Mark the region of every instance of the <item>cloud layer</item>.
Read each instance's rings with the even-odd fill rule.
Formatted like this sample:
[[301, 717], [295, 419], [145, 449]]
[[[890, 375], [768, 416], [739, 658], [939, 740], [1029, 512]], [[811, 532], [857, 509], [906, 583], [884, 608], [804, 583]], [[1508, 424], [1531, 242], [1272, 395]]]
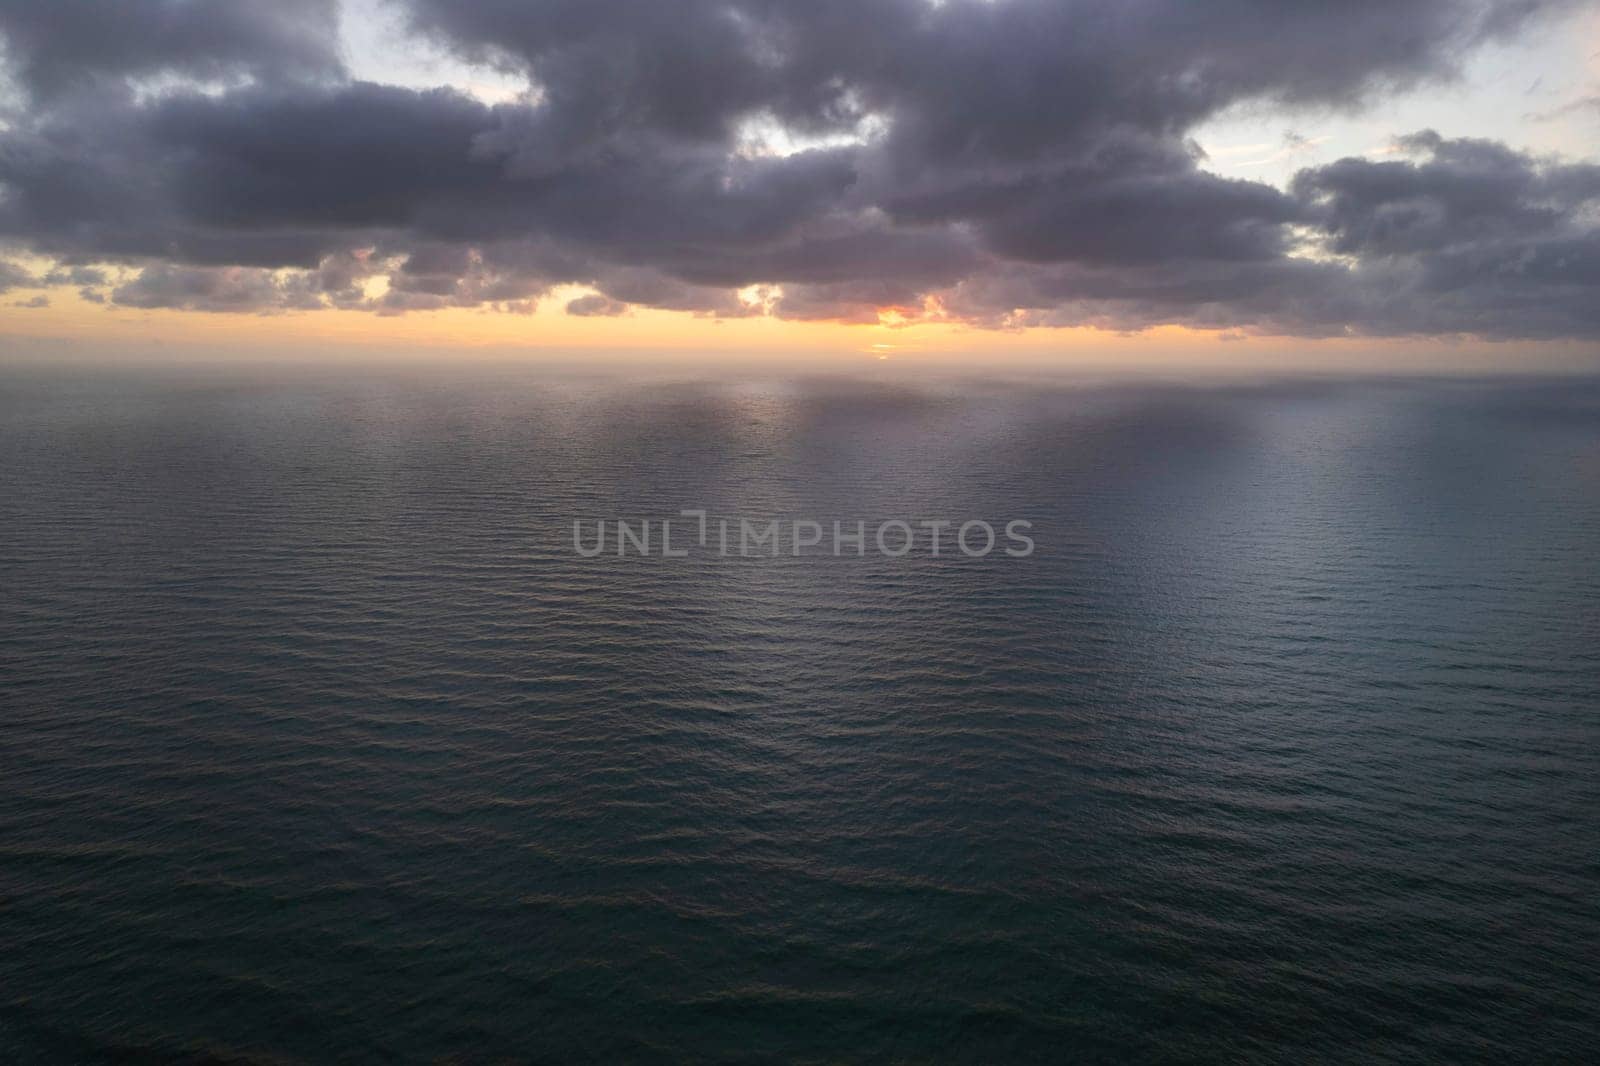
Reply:
[[[521, 74], [530, 88], [518, 101], [490, 106], [456, 89], [424, 90], [350, 80], [340, 57], [334, 0], [0, 0], [0, 39], [15, 106], [0, 131], [0, 242], [59, 261], [56, 280], [124, 305], [222, 312], [342, 307], [391, 312], [486, 305], [514, 312], [561, 283], [594, 289], [566, 305], [572, 315], [616, 315], [632, 304], [712, 314], [876, 321], [882, 309], [992, 326], [1090, 324], [1126, 330], [1162, 323], [1311, 335], [1471, 333], [1499, 338], [1600, 336], [1594, 289], [1600, 281], [1600, 167], [1530, 158], [1494, 143], [1415, 133], [1385, 162], [1351, 159], [1301, 172], [1289, 189], [1215, 176], [1188, 137], [1198, 124], [1237, 104], [1354, 105], [1451, 72], [1475, 46], [1514, 34], [1561, 3], [1426, 0], [1372, 2], [975, 0], [392, 0], [413, 34], [466, 60]], [[73, 280], [69, 272], [111, 262], [125, 268], [120, 285]]]

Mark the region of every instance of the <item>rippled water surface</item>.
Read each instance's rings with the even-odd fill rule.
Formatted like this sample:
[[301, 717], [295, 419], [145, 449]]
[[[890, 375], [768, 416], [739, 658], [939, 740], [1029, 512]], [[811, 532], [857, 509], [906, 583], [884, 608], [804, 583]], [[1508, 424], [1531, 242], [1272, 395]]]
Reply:
[[[1040, 1062], [1071, 1060], [1580, 1060], [1600, 1039], [1600, 387], [1596, 382], [1311, 382], [1187, 385], [766, 378], [633, 382], [519, 371], [73, 375], [12, 369], [0, 381], [0, 1053], [8, 1061]], [[762, 517], [1032, 520], [1034, 556], [582, 559], [571, 550], [572, 519], [661, 516], [692, 507]]]

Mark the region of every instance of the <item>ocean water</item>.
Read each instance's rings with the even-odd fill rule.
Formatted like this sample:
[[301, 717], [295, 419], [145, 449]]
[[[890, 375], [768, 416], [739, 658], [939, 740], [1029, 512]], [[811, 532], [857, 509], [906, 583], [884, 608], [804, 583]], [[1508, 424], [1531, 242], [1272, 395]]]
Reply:
[[[0, 1060], [7, 1062], [544, 1062], [1579, 1061], [1600, 1039], [1600, 381], [1310, 380], [1193, 383], [756, 375], [635, 379], [526, 370], [162, 373], [8, 370], [0, 378]], [[673, 516], [683, 507], [753, 518], [1029, 520], [1034, 554], [762, 557], [577, 555], [572, 521]]]

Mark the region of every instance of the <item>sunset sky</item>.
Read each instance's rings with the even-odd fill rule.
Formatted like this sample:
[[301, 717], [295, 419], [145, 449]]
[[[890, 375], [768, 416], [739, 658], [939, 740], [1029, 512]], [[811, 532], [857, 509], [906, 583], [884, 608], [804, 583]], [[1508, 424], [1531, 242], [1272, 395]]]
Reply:
[[1600, 350], [1600, 6], [1592, 2], [1046, 2], [1042, 0], [565, 0], [519, 3], [502, 0], [0, 0], [0, 345], [29, 356], [266, 351], [323, 358], [398, 353], [772, 353], [870, 359], [928, 356], [1230, 361], [1297, 358], [1335, 365], [1595, 365]]

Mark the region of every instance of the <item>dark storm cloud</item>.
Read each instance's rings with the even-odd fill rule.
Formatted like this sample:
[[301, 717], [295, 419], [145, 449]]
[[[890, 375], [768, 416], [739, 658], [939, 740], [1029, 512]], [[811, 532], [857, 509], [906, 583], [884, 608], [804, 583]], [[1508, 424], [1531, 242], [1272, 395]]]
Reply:
[[1399, 147], [1425, 157], [1418, 161], [1403, 160], [1379, 162], [1351, 158], [1296, 176], [1293, 191], [1312, 204], [1312, 210], [1333, 251], [1348, 255], [1390, 255], [1434, 252], [1457, 248], [1496, 245], [1569, 231], [1585, 205], [1600, 200], [1600, 165], [1544, 165], [1494, 142], [1464, 139], [1447, 141], [1431, 130], [1400, 139]]
[[1005, 257], [1040, 262], [1075, 260], [1109, 263], [1157, 263], [1177, 259], [1245, 260], [1281, 258], [1287, 247], [1284, 225], [1300, 217], [1299, 205], [1273, 188], [1259, 183], [1224, 179], [1189, 169], [1171, 172], [1118, 174], [1077, 180], [1071, 172], [1016, 199], [1011, 207], [984, 221], [982, 229], [989, 247]]
[[[571, 314], [609, 314], [630, 303], [710, 314], [875, 320], [879, 308], [950, 314], [984, 325], [1089, 323], [1127, 329], [1163, 322], [1309, 333], [1479, 332], [1499, 336], [1594, 336], [1598, 326], [1577, 297], [1594, 273], [1594, 167], [1540, 163], [1495, 144], [1417, 135], [1411, 159], [1347, 160], [1301, 174], [1290, 191], [1209, 174], [1187, 136], [1197, 123], [1234, 104], [1345, 105], [1451, 71], [1473, 45], [1512, 33], [1553, 4], [1436, 0], [1286, 4], [1264, 0], [1083, 2], [1032, 0], [681, 0], [395, 0], [415, 31], [464, 57], [527, 75], [529, 95], [492, 107], [464, 94], [346, 81], [339, 74], [331, 3], [248, 4], [209, 0], [39, 4], [0, 0], [0, 27], [12, 75], [38, 103], [0, 133], [0, 239], [76, 264], [118, 260], [139, 268], [111, 297], [129, 306], [238, 311], [337, 305], [391, 312], [485, 305], [519, 311], [563, 282], [596, 290], [569, 303]], [[231, 89], [134, 94], [127, 86], [150, 77], [208, 78]], [[753, 151], [753, 135], [783, 129], [796, 151]], [[753, 301], [734, 294], [747, 286], [781, 287]], [[371, 278], [388, 279], [383, 297], [366, 297]]]
[[642, 127], [696, 139], [717, 139], [741, 116], [762, 107], [806, 129], [847, 129], [864, 111], [891, 110], [896, 120], [892, 137], [908, 159], [980, 164], [1079, 148], [1087, 134], [1123, 124], [1172, 132], [1237, 99], [1263, 95], [1294, 102], [1346, 101], [1378, 83], [1406, 83], [1447, 68], [1464, 45], [1509, 32], [1542, 4], [1460, 0], [1378, 0], [1285, 4], [1280, 0], [1118, 0], [945, 0], [678, 0], [548, 0], [524, 5], [491, 0], [408, 0], [415, 26], [465, 55], [521, 67], [538, 83], [579, 140]]
[[354, 236], [407, 226], [437, 203], [475, 203], [498, 186], [498, 168], [472, 158], [472, 140], [491, 121], [486, 108], [452, 91], [421, 92], [359, 83], [335, 88], [249, 88], [219, 96], [177, 95], [142, 105], [129, 101], [82, 101], [48, 112], [37, 121], [0, 138], [0, 231], [27, 238], [47, 252], [168, 257], [192, 264], [314, 267], [324, 255], [347, 246]]
[[1365, 270], [1380, 275], [1388, 296], [1386, 307], [1369, 313], [1362, 323], [1373, 331], [1414, 332], [1464, 331], [1499, 337], [1593, 335], [1600, 330], [1600, 302], [1593, 298], [1600, 284], [1600, 228], [1596, 224], [1600, 198], [1600, 165], [1547, 163], [1495, 143], [1469, 139], [1448, 140], [1429, 130], [1400, 141], [1417, 159], [1383, 162], [1349, 159], [1299, 174], [1293, 183], [1330, 251], [1355, 258]]
[[1317, 335], [1357, 332], [1376, 335], [1471, 333], [1498, 338], [1600, 337], [1600, 236], [1593, 209], [1600, 205], [1600, 166], [1550, 164], [1481, 140], [1447, 140], [1427, 131], [1401, 140], [1418, 158], [1383, 162], [1349, 159], [1299, 173], [1293, 184], [1296, 204], [1320, 257], [1242, 259], [1167, 257], [1156, 263], [1120, 264], [1113, 259], [1039, 267], [1014, 263], [963, 282], [950, 293], [949, 304], [958, 314], [996, 324], [1098, 325], [1113, 328], [1175, 323], [1215, 329], [1242, 321], [1272, 331]]
[[107, 91], [130, 79], [174, 74], [225, 82], [243, 77], [290, 78], [327, 76], [339, 73], [337, 0], [4, 0], [0, 0], [0, 36], [13, 78], [38, 102], [71, 92], [88, 90]]

